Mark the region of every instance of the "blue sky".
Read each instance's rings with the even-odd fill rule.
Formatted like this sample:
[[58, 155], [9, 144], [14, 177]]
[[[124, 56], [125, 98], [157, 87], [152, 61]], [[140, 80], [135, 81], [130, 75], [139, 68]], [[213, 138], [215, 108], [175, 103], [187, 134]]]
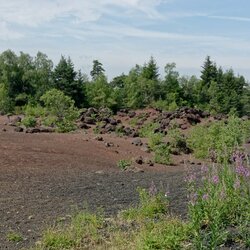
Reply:
[[194, 74], [198, 76], [205, 57], [208, 55], [225, 69], [232, 67], [235, 72], [243, 75], [250, 81], [250, 0], [244, 0], [115, 0], [5, 0], [0, 0], [0, 52], [10, 48], [16, 52], [22, 51], [29, 53], [34, 56], [39, 51], [46, 53], [56, 64], [61, 55], [70, 56], [75, 64], [76, 69], [81, 69], [85, 74], [90, 72], [93, 59], [99, 59], [103, 64], [109, 79], [123, 72], [127, 73], [136, 63], [141, 64], [149, 60], [151, 55], [155, 58], [162, 71], [166, 63], [175, 62], [180, 73], [189, 75]]

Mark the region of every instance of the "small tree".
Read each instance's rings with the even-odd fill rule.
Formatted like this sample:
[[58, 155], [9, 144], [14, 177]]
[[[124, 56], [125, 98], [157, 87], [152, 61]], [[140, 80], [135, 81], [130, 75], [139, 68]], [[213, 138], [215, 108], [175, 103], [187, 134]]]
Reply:
[[8, 92], [4, 84], [0, 84], [0, 111], [6, 114], [7, 113], [12, 112], [14, 108], [14, 103], [10, 97], [8, 96]]
[[93, 63], [93, 67], [91, 72], [90, 73], [91, 76], [93, 81], [95, 81], [98, 77], [103, 76], [104, 76], [105, 71], [103, 67], [102, 62], [101, 64], [98, 60], [94, 60]]
[[58, 127], [60, 132], [67, 132], [75, 129], [74, 121], [76, 120], [79, 114], [77, 110], [74, 106], [74, 101], [69, 97], [65, 95], [62, 91], [56, 89], [52, 89], [48, 91], [39, 99], [44, 103], [48, 115], [55, 118], [55, 122]]

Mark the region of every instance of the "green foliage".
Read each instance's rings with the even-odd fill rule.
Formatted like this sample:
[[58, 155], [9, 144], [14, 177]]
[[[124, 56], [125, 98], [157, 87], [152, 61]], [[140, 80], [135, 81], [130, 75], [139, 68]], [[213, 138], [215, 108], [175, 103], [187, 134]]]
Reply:
[[74, 106], [74, 101], [69, 97], [65, 95], [62, 91], [56, 89], [52, 89], [48, 91], [40, 98], [42, 102], [43, 102], [45, 106], [46, 112], [50, 117], [56, 117], [56, 121], [55, 123], [58, 128], [59, 133], [60, 132], [68, 132], [73, 130], [76, 128], [75, 123], [76, 118], [79, 116], [79, 112]]
[[9, 232], [6, 237], [8, 241], [15, 242], [17, 242], [15, 243], [23, 241], [23, 237], [21, 236], [22, 235], [16, 232]]
[[12, 99], [8, 96], [8, 92], [4, 84], [0, 84], [0, 111], [6, 114], [12, 112], [14, 108], [14, 103]]
[[180, 129], [174, 127], [168, 130], [168, 138], [169, 144], [171, 151], [174, 151], [180, 153], [189, 153], [190, 150], [187, 145], [187, 141], [185, 136], [180, 132]]
[[75, 249], [81, 246], [86, 245], [91, 246], [91, 243], [97, 241], [98, 239], [97, 233], [99, 228], [102, 228], [103, 220], [101, 216], [92, 214], [88, 212], [80, 212], [73, 216], [69, 228], [65, 228], [58, 226], [50, 229], [45, 232], [42, 238], [42, 243], [36, 248], [39, 249], [57, 250], [66, 249]]
[[171, 150], [169, 145], [162, 143], [155, 147], [153, 151], [154, 151], [154, 161], [157, 163], [167, 165], [171, 164], [171, 160], [170, 156]]
[[97, 78], [105, 76], [104, 75], [104, 73], [105, 71], [103, 67], [102, 62], [101, 64], [98, 60], [94, 60], [93, 63], [93, 67], [90, 73], [91, 76], [93, 81], [97, 80]]
[[105, 107], [111, 108], [112, 109], [115, 105], [116, 107], [116, 100], [114, 94], [113, 96], [113, 91], [110, 85], [109, 85], [105, 76], [99, 76], [95, 81], [88, 84], [87, 83], [86, 90], [88, 102], [91, 106], [98, 108]]
[[28, 128], [31, 127], [35, 127], [37, 122], [36, 123], [36, 118], [32, 116], [25, 116], [22, 120], [22, 122], [21, 122], [24, 126]]
[[163, 143], [163, 141], [164, 135], [160, 133], [150, 133], [146, 136], [148, 136], [148, 144], [151, 150], [155, 150], [157, 146], [158, 146]]
[[118, 161], [117, 164], [118, 168], [122, 169], [120, 170], [125, 170], [129, 167], [131, 166], [131, 161], [130, 160], [122, 159]]
[[214, 166], [210, 168], [203, 167], [202, 172], [202, 176], [199, 176], [199, 181], [194, 173], [190, 174], [187, 179], [190, 194], [189, 213], [189, 217], [191, 224], [192, 240], [193, 244], [196, 249], [216, 249], [228, 242], [240, 244], [240, 249], [246, 249], [243, 247], [249, 247], [250, 227], [249, 229], [250, 213], [249, 207], [250, 205], [250, 198], [249, 194], [250, 190], [249, 181], [249, 176], [250, 170], [245, 161], [242, 153], [238, 152], [234, 154], [235, 164], [234, 166], [226, 164], [222, 166]]
[[194, 127], [190, 134], [188, 138], [188, 146], [193, 150], [196, 157], [201, 158], [207, 158], [216, 151], [216, 155], [211, 156], [220, 162], [225, 160], [229, 160], [232, 153], [234, 149], [243, 143], [247, 136], [249, 136], [248, 122], [243, 122], [240, 118], [234, 117], [230, 117], [226, 122], [222, 121], [214, 122], [209, 125], [198, 125]]
[[45, 115], [45, 110], [42, 106], [38, 105], [33, 105], [29, 104], [23, 107], [24, 114], [28, 116], [32, 116], [37, 118], [42, 117]]
[[162, 215], [167, 213], [168, 209], [168, 198], [166, 197], [164, 192], [160, 191], [158, 191], [154, 185], [154, 183], [151, 184], [151, 188], [148, 192], [148, 190], [139, 188], [138, 190], [139, 194], [139, 203], [137, 207], [126, 210], [121, 213], [122, 217], [126, 219], [133, 220], [139, 220], [149, 218], [157, 218]]
[[186, 249], [185, 245], [185, 241], [188, 241], [189, 237], [189, 231], [190, 227], [185, 223], [179, 219], [170, 217], [165, 219], [165, 221], [161, 221], [157, 223], [153, 222], [152, 223], [148, 223], [144, 230], [141, 231], [137, 237], [138, 243], [138, 249], [152, 250], [153, 249], [169, 249], [167, 250], [176, 249]]
[[83, 84], [81, 72], [78, 76], [74, 69], [74, 66], [70, 58], [66, 59], [62, 56], [60, 60], [53, 73], [53, 84], [56, 89], [60, 90], [66, 95], [73, 99], [76, 105], [76, 106], [80, 107], [83, 102], [84, 95], [83, 94]]
[[18, 56], [12, 50], [7, 50], [0, 54], [0, 110], [6, 113], [14, 111], [16, 106], [24, 106], [28, 104], [39, 105], [41, 96], [51, 89], [55, 88], [62, 91], [65, 95], [70, 97], [78, 109], [84, 106], [105, 107], [110, 107], [114, 112], [122, 108], [142, 108], [151, 106], [165, 110], [174, 110], [181, 106], [186, 106], [197, 107], [215, 113], [229, 113], [232, 109], [237, 114], [241, 116], [249, 114], [249, 101], [250, 92], [249, 85], [246, 81], [243, 76], [235, 75], [232, 69], [224, 71], [219, 67], [208, 57], [206, 59], [202, 67], [201, 75], [201, 79], [197, 79], [195, 76], [187, 77], [180, 76], [176, 69], [176, 63], [167, 63], [165, 67], [165, 74], [164, 79], [160, 79], [159, 70], [156, 62], [152, 56], [144, 65], [137, 65], [131, 69], [128, 75], [123, 74], [114, 78], [110, 83], [106, 80], [105, 71], [101, 63], [97, 60], [93, 60], [93, 68], [91, 72], [92, 81], [89, 82], [86, 75], [80, 72], [75, 71], [73, 61], [69, 58], [62, 56], [59, 62], [53, 70], [53, 62], [44, 54], [40, 52], [33, 58], [28, 54], [21, 52]]
[[169, 109], [169, 105], [168, 101], [160, 99], [161, 100], [159, 100], [152, 102], [151, 106], [156, 109], [159, 109], [164, 111], [168, 111]]
[[154, 130], [158, 128], [159, 126], [159, 124], [155, 123], [147, 123], [143, 125], [139, 130], [139, 136], [143, 138], [146, 138], [151, 136], [154, 132]]

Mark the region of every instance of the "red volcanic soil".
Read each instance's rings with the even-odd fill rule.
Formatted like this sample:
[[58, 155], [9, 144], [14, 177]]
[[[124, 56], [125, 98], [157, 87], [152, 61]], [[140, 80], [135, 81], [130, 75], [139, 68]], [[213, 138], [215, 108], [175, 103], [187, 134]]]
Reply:
[[[59, 218], [67, 218], [76, 206], [81, 209], [87, 204], [89, 209], [94, 211], [101, 208], [107, 216], [115, 213], [134, 204], [138, 201], [137, 187], [149, 187], [152, 181], [158, 186], [162, 185], [170, 194], [172, 202], [171, 209], [174, 213], [185, 214], [186, 201], [185, 186], [183, 179], [185, 165], [167, 166], [158, 165], [150, 166], [145, 164], [141, 165], [134, 164], [134, 171], [121, 171], [117, 166], [117, 161], [121, 159], [131, 159], [139, 156], [150, 158], [152, 154], [144, 152], [138, 147], [131, 144], [132, 138], [121, 138], [114, 135], [102, 135], [103, 141], [94, 140], [95, 135], [91, 132], [87, 133], [82, 132], [63, 134], [54, 133], [50, 134], [41, 133], [37, 134], [16, 133], [11, 126], [4, 125], [7, 121], [6, 117], [0, 116], [0, 189], [0, 249], [17, 249], [26, 248], [38, 241], [43, 229], [52, 224]], [[17, 244], [7, 240], [6, 235], [12, 231], [21, 234], [25, 240]], [[111, 147], [107, 147], [106, 142], [113, 143]]]

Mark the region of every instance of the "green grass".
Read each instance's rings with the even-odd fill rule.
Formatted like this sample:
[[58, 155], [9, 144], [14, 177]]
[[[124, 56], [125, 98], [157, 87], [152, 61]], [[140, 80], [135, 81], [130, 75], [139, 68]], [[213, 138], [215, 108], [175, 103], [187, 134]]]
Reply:
[[13, 242], [17, 242], [15, 243], [23, 241], [23, 239], [22, 235], [16, 232], [9, 232], [6, 236], [7, 240]]
[[125, 170], [129, 167], [131, 166], [131, 160], [122, 159], [118, 161], [117, 164], [118, 168], [122, 169], [120, 170]]

